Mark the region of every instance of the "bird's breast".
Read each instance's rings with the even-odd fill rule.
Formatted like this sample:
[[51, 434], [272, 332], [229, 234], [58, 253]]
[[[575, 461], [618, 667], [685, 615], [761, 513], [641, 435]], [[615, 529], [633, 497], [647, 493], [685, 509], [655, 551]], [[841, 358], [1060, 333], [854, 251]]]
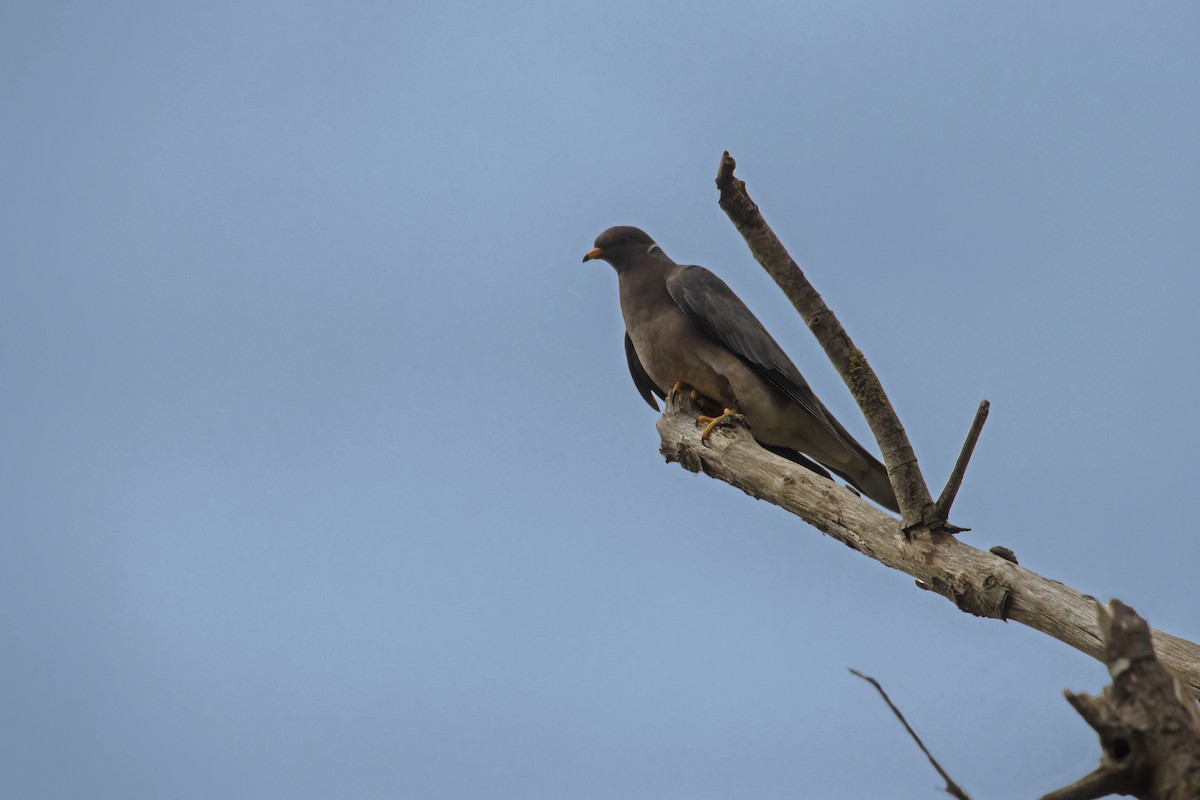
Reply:
[[728, 377], [719, 368], [717, 346], [691, 322], [684, 312], [672, 303], [648, 314], [625, 314], [626, 327], [640, 361], [653, 382], [666, 392], [678, 382], [695, 389], [714, 402], [730, 406], [735, 400]]

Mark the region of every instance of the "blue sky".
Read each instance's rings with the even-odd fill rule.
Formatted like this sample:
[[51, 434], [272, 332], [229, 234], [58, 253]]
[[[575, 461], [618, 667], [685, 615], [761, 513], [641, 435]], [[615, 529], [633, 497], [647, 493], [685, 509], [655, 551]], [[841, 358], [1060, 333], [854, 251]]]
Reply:
[[25, 798], [652, 798], [937, 797], [937, 778], [853, 667], [879, 677], [956, 779], [980, 798], [1035, 797], [1092, 769], [1096, 738], [1061, 698], [1062, 689], [1099, 691], [1103, 666], [1027, 628], [974, 619], [772, 507], [661, 461], [654, 421], [626, 375], [614, 274], [580, 258], [608, 225], [641, 225], [677, 260], [715, 268], [775, 333], [827, 404], [862, 441], [871, 437], [832, 368], [717, 206], [713, 176], [727, 148], [763, 210], [881, 374], [933, 485], [940, 488], [981, 397], [994, 407], [954, 514], [972, 545], [1009, 545], [1027, 566], [1103, 598], [1121, 597], [1161, 628], [1197, 640], [1195, 469], [1200, 225], [1200, 13], [1192, 3], [517, 3], [13, 3], [0, 8], [0, 795]]

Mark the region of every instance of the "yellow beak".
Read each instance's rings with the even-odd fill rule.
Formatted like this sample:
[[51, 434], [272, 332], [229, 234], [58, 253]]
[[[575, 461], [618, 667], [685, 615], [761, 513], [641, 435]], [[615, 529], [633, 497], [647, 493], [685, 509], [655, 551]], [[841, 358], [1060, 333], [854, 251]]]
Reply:
[[587, 253], [583, 258], [583, 262], [599, 258], [601, 256], [602, 252], [600, 248], [595, 248]]

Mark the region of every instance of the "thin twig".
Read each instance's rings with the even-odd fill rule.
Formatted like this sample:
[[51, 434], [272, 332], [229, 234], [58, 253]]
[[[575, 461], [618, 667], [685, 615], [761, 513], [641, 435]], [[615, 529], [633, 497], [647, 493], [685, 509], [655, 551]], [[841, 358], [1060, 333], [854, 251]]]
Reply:
[[989, 413], [990, 403], [986, 399], [981, 401], [973, 422], [948, 481], [936, 504], [938, 514], [944, 519], [948, 519], [951, 507], [956, 497], [969, 462]]
[[782, 289], [812, 331], [857, 401], [880, 447], [907, 531], [920, 527], [943, 532], [952, 532], [937, 510], [905, 431], [877, 376], [836, 317], [787, 251], [746, 191], [745, 184], [733, 175], [737, 164], [727, 151], [722, 159], [716, 181], [720, 192], [720, 205], [744, 238], [753, 255]]
[[938, 773], [946, 783], [945, 792], [961, 800], [971, 800], [969, 795], [951, 778], [929, 751], [920, 738], [909, 724], [903, 714], [895, 705], [877, 680], [852, 668], [848, 670], [854, 675], [868, 682], [875, 688]]

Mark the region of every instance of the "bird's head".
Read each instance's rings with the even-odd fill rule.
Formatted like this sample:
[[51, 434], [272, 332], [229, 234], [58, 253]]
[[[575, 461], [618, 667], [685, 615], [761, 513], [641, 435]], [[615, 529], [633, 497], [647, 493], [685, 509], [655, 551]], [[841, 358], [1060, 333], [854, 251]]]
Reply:
[[595, 247], [582, 258], [584, 262], [597, 259], [606, 261], [616, 268], [620, 269], [631, 264], [635, 258], [645, 255], [664, 258], [662, 251], [650, 236], [638, 228], [629, 226], [617, 226], [605, 230], [595, 241]]

